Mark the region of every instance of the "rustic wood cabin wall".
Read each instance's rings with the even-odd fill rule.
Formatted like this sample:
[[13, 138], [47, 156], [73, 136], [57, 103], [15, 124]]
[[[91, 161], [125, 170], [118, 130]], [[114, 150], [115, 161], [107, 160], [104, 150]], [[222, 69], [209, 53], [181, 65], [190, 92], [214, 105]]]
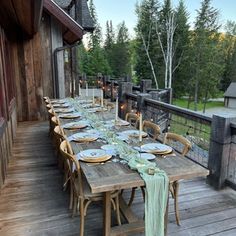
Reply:
[[45, 109], [43, 100], [43, 96], [48, 96], [53, 97], [53, 88], [52, 65], [52, 53], [51, 30], [51, 18], [45, 13], [43, 16], [41, 24], [39, 30], [32, 39], [18, 41], [16, 46], [13, 49], [13, 58], [16, 77], [17, 105], [17, 111], [18, 121], [37, 120], [44, 120], [47, 116]]
[[17, 126], [17, 121], [23, 121], [42, 120], [47, 119], [47, 112], [44, 105], [43, 96], [53, 97], [53, 69], [52, 65], [53, 51], [53, 44], [52, 35], [54, 31], [52, 29], [51, 16], [44, 12], [38, 32], [31, 38], [25, 38], [23, 34], [19, 34], [13, 39], [8, 40], [5, 32], [0, 26], [0, 188], [1, 188], [6, 177], [7, 167], [11, 154], [11, 150]]
[[0, 26], [0, 189], [3, 185], [6, 177], [7, 171], [7, 166], [11, 156], [11, 151], [13, 140], [15, 136], [17, 123], [16, 112], [15, 85], [14, 80], [15, 73], [12, 67], [12, 62], [11, 57], [12, 59], [11, 43], [8, 41], [3, 29]]

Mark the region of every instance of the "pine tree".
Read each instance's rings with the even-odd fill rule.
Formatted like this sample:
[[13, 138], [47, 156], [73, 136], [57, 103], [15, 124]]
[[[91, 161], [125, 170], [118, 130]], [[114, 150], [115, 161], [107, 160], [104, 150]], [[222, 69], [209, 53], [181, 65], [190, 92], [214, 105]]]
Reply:
[[98, 22], [95, 5], [94, 6], [93, 0], [90, 0], [89, 7], [91, 15], [93, 19], [95, 25], [95, 29], [93, 33], [91, 33], [89, 41], [89, 48], [87, 52], [86, 59], [86, 65], [84, 66], [84, 70], [89, 76], [92, 75], [96, 75], [99, 73], [106, 74], [110, 74], [111, 70], [109, 64], [105, 55], [104, 49], [101, 46], [102, 39], [102, 35], [101, 28]]
[[200, 11], [197, 11], [198, 14], [196, 19], [195, 28], [192, 41], [191, 63], [192, 81], [194, 85], [194, 107], [197, 111], [197, 105], [200, 99], [204, 98], [205, 104], [209, 96], [213, 96], [217, 93], [219, 81], [223, 70], [222, 56], [219, 47], [219, 35], [218, 31], [219, 27], [218, 20], [218, 11], [211, 6], [211, 0], [202, 0]]
[[222, 49], [224, 53], [225, 67], [224, 73], [222, 77], [221, 84], [221, 89], [222, 91], [226, 91], [226, 90], [232, 81], [236, 81], [236, 22], [230, 21], [229, 20], [226, 24], [225, 30], [226, 32], [222, 41]]
[[117, 28], [117, 32], [116, 43], [114, 46], [115, 57], [113, 71], [114, 71], [114, 75], [118, 77], [118, 76], [122, 76], [131, 75], [130, 55], [129, 44], [129, 38], [128, 29], [126, 26], [124, 21], [118, 25]]
[[89, 45], [89, 47], [90, 49], [97, 46], [100, 46], [100, 44], [102, 40], [102, 33], [100, 24], [98, 23], [98, 19], [97, 17], [95, 5], [94, 6], [93, 0], [90, 0], [89, 4], [89, 8], [91, 16], [94, 22], [95, 27], [94, 31], [90, 34]]
[[185, 85], [189, 83], [189, 62], [188, 64], [189, 57], [189, 51], [190, 37], [188, 19], [189, 14], [188, 13], [184, 4], [184, 0], [180, 0], [176, 10], [176, 25], [177, 25], [174, 36], [175, 54], [173, 61], [173, 92], [175, 97], [180, 97], [186, 94], [186, 88], [189, 87]]

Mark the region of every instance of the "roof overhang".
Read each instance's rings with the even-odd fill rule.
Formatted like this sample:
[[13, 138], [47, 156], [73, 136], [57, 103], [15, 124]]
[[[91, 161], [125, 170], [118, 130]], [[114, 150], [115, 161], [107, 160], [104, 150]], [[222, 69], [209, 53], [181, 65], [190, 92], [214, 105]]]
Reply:
[[26, 0], [22, 1], [16, 0], [1, 0], [0, 3], [0, 24], [5, 30], [8, 34], [13, 35], [14, 33], [17, 34], [16, 30], [17, 31], [21, 30], [22, 31], [27, 35], [31, 37], [38, 31], [39, 26], [41, 18], [43, 6], [43, 0]]
[[82, 39], [83, 37], [84, 31], [83, 27], [79, 24], [62, 9], [53, 1], [51, 0], [44, 0], [44, 4], [43, 5], [45, 10], [56, 19], [61, 23], [63, 32], [63, 38], [68, 44], [72, 44]]

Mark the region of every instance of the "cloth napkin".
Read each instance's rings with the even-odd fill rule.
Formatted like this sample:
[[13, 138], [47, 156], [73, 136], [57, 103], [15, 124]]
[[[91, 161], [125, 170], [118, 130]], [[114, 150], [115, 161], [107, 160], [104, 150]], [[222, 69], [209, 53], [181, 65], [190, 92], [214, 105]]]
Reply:
[[[169, 181], [168, 177], [165, 172], [159, 169], [156, 164], [140, 158], [134, 157], [127, 163], [131, 169], [137, 170], [145, 182], [146, 187], [145, 192], [145, 236], [164, 236], [164, 222], [167, 200], [169, 192]], [[153, 170], [154, 174], [152, 175], [148, 174], [148, 169], [150, 168]]]

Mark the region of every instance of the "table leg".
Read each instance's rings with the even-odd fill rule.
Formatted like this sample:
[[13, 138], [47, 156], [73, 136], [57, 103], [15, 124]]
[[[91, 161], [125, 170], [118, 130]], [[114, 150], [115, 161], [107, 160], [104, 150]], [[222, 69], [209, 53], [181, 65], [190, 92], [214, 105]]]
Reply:
[[104, 193], [103, 210], [103, 232], [104, 230], [103, 235], [106, 236], [110, 236], [111, 228], [111, 192], [106, 192]]

